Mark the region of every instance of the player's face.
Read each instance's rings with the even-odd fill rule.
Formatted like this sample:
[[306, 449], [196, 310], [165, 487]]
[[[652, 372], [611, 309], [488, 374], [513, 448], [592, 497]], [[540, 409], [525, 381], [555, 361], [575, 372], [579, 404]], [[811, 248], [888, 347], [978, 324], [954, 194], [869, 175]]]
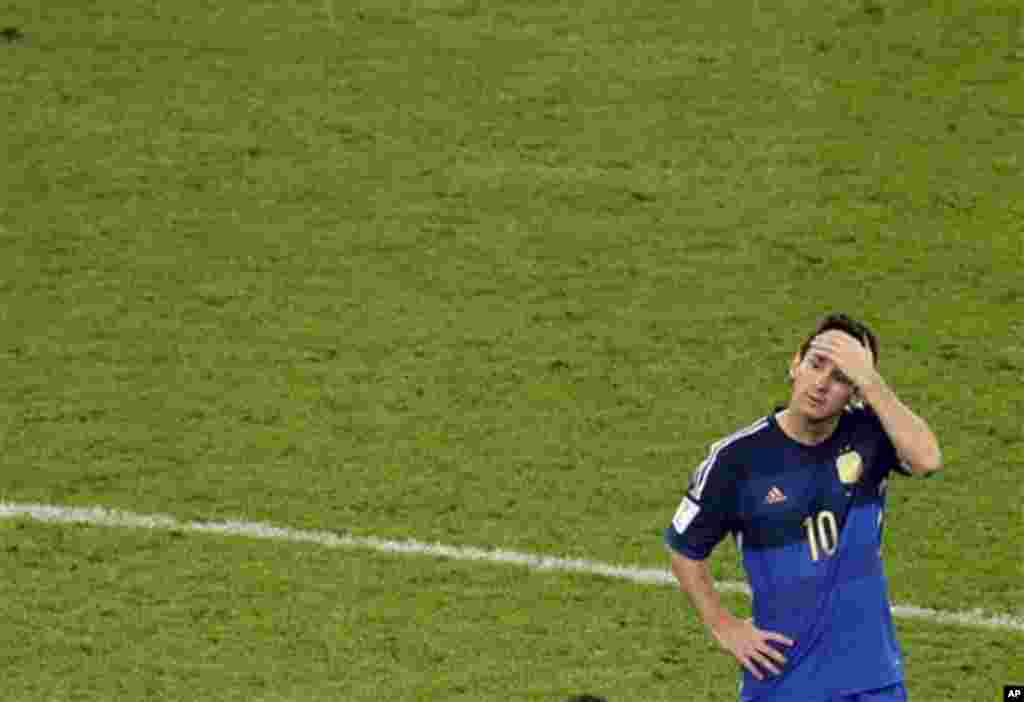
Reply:
[[[795, 358], [791, 370], [793, 381], [793, 391], [790, 407], [795, 408], [812, 421], [828, 420], [838, 415], [850, 401], [856, 389], [850, 380], [824, 355], [810, 348], [802, 359]], [[843, 331], [831, 330], [822, 334], [820, 338], [828, 338], [835, 335], [847, 336]]]

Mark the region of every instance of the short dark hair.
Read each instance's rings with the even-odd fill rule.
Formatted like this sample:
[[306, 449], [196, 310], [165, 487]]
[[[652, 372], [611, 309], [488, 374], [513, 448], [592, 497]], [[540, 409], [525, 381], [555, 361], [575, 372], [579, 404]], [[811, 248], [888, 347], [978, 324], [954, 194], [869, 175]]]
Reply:
[[832, 313], [822, 319], [813, 333], [808, 336], [801, 346], [799, 353], [801, 360], [805, 356], [814, 338], [827, 331], [834, 330], [845, 332], [859, 341], [872, 352], [877, 367], [879, 359], [879, 346], [877, 337], [874, 333], [866, 324], [843, 313]]
[[598, 696], [587, 694], [581, 694], [569, 698], [566, 702], [607, 702], [606, 698]]

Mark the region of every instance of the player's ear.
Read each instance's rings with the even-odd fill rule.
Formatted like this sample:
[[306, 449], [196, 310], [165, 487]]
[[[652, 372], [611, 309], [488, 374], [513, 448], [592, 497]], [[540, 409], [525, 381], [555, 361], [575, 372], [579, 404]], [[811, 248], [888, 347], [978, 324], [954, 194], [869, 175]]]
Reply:
[[789, 381], [795, 380], [796, 370], [802, 360], [798, 351], [792, 359], [789, 368], [788, 375]]
[[849, 404], [854, 408], [859, 409], [863, 409], [867, 404], [864, 399], [859, 389], [855, 389], [852, 394], [851, 399]]

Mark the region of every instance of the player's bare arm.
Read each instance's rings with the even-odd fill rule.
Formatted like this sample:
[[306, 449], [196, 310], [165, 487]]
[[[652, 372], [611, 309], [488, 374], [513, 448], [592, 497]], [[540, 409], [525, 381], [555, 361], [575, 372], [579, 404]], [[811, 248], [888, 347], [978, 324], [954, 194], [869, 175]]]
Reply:
[[792, 647], [793, 641], [780, 633], [758, 629], [750, 620], [738, 619], [722, 606], [706, 561], [690, 559], [674, 551], [671, 558], [671, 568], [683, 591], [687, 593], [705, 625], [722, 648], [729, 652], [745, 668], [760, 681], [764, 678], [765, 671], [777, 675], [786, 661], [785, 655], [770, 643], [775, 642]]
[[915, 475], [923, 475], [939, 470], [942, 466], [942, 455], [936, 436], [927, 423], [903, 403], [874, 366], [870, 351], [849, 335], [838, 333], [820, 335], [811, 343], [811, 348], [829, 358], [857, 389], [861, 397], [876, 413], [901, 458]]

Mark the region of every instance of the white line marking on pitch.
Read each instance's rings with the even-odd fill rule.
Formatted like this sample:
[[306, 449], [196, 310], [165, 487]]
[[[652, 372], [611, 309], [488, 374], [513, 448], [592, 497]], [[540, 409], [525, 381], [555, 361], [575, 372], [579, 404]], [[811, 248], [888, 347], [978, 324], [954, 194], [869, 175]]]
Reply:
[[[638, 583], [677, 585], [670, 571], [617, 565], [581, 559], [567, 559], [503, 550], [496, 550], [425, 543], [412, 540], [398, 541], [375, 538], [340, 535], [329, 532], [300, 530], [261, 523], [237, 521], [203, 522], [183, 522], [166, 515], [145, 515], [102, 508], [78, 508], [36, 504], [0, 503], [0, 518], [27, 517], [40, 522], [77, 523], [101, 526], [207, 533], [291, 542], [316, 544], [331, 548], [357, 548], [389, 553], [421, 555], [461, 560], [480, 561], [518, 565], [537, 571], [560, 571], [589, 573]], [[966, 612], [950, 612], [908, 605], [894, 605], [892, 611], [896, 617], [921, 619], [942, 624], [997, 629], [1024, 631], [1024, 619], [1007, 614], [991, 614], [979, 609]], [[720, 582], [717, 589], [727, 592], [751, 593], [746, 584], [734, 582]]]

